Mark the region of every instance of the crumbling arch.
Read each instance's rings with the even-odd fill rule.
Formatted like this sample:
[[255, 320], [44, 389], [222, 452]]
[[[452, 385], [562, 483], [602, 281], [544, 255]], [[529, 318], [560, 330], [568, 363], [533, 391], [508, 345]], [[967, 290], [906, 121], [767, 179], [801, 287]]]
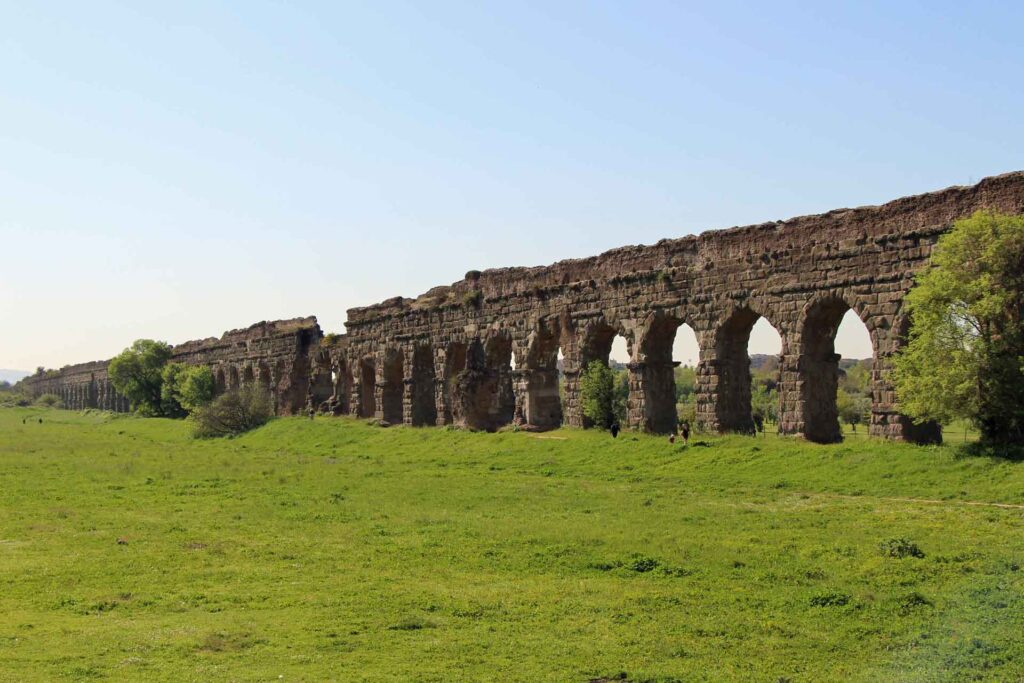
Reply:
[[329, 401], [333, 415], [347, 415], [350, 411], [350, 403], [352, 391], [352, 376], [348, 363], [344, 357], [337, 357], [331, 361], [332, 394]]
[[550, 429], [560, 427], [563, 417], [562, 401], [559, 389], [559, 359], [561, 344], [561, 326], [557, 318], [549, 318], [539, 322], [536, 328], [528, 337], [523, 367], [516, 370], [520, 386], [520, 393], [523, 397], [522, 418], [528, 426], [540, 429]]
[[309, 392], [309, 408], [319, 412], [332, 412], [330, 408], [329, 403], [334, 393], [332, 370], [330, 358], [327, 352], [321, 350], [316, 356], [312, 364], [311, 370]]
[[511, 362], [512, 354], [512, 337], [506, 332], [502, 331], [493, 334], [487, 339], [484, 345], [486, 367], [489, 378], [488, 386], [493, 382], [493, 387], [487, 390], [493, 394], [490, 409], [489, 429], [496, 429], [513, 421], [515, 409], [515, 396], [513, 391]]

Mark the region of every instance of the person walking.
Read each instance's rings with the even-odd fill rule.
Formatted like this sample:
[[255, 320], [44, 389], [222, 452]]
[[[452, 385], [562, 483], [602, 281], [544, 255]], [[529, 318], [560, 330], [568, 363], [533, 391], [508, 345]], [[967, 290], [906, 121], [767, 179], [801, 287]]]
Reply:
[[612, 437], [616, 439], [620, 429], [618, 422], [613, 422], [610, 427], [610, 432]]
[[684, 421], [680, 426], [680, 433], [684, 441], [684, 445], [688, 444], [690, 433], [690, 426], [688, 422]]

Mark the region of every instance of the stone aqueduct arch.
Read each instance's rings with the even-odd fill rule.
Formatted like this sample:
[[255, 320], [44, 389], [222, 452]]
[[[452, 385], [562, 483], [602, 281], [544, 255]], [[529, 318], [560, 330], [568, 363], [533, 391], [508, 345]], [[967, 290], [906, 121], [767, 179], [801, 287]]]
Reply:
[[[591, 258], [565, 261], [544, 267], [472, 271], [453, 285], [434, 288], [416, 299], [395, 298], [348, 312], [347, 334], [323, 336], [314, 318], [269, 322], [175, 347], [175, 360], [211, 365], [221, 391], [245, 382], [258, 382], [272, 391], [279, 414], [295, 414], [308, 409], [419, 425], [452, 424], [491, 430], [511, 422], [541, 430], [563, 424], [585, 426], [579, 399], [579, 370], [592, 360], [607, 360], [613, 337], [623, 335], [629, 348], [628, 426], [658, 432], [675, 427], [672, 340], [683, 323], [694, 330], [700, 349], [696, 391], [698, 421], [709, 430], [742, 431], [751, 428], [748, 335], [757, 318], [766, 317], [783, 339], [779, 361], [780, 431], [826, 442], [840, 438], [835, 403], [838, 359], [832, 345], [842, 315], [851, 308], [866, 325], [873, 347], [871, 434], [896, 439], [931, 441], [940, 436], [934, 425], [915, 426], [899, 412], [888, 374], [890, 359], [904, 341], [908, 324], [902, 302], [940, 235], [957, 219], [981, 209], [1024, 214], [1024, 171], [985, 179], [976, 185], [900, 199], [881, 206], [852, 209], [616, 249]], [[90, 368], [91, 386], [106, 386], [105, 363], [66, 367], [55, 377], [34, 377], [24, 382], [37, 394], [55, 388], [71, 407], [123, 405], [108, 390], [82, 389], [83, 368]], [[564, 395], [559, 396], [558, 353], [563, 359]]]

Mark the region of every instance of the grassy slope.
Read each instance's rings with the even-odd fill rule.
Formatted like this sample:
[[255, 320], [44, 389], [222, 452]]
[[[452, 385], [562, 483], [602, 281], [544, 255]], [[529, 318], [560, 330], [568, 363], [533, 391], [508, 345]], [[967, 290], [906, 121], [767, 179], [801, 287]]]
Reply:
[[[484, 680], [575, 681], [627, 672], [631, 680], [960, 680], [976, 675], [989, 680], [1016, 680], [1024, 670], [1024, 571], [1024, 509], [966, 505], [960, 500], [1024, 504], [1024, 465], [985, 458], [957, 458], [954, 450], [868, 442], [819, 447], [791, 440], [727, 437], [682, 449], [659, 438], [586, 432], [471, 434], [444, 430], [382, 429], [340, 419], [283, 419], [238, 440], [192, 441], [181, 422], [8, 408], [0, 413], [0, 676], [20, 680], [69, 678], [287, 680]], [[927, 554], [923, 559], [883, 558], [877, 546], [891, 537], [909, 537]], [[22, 425], [23, 417], [40, 414], [45, 422]], [[937, 499], [930, 504], [892, 498]]]

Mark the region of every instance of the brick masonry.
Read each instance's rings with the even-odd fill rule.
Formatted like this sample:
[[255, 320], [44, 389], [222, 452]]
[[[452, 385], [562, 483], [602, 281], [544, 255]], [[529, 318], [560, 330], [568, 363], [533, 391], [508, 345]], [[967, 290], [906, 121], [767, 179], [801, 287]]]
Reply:
[[[704, 429], [741, 432], [751, 428], [748, 337], [757, 318], [765, 317], [780, 332], [780, 431], [827, 443], [841, 438], [835, 403], [839, 362], [832, 345], [841, 317], [852, 308], [868, 328], [873, 347], [871, 434], [897, 439], [932, 442], [940, 437], [935, 425], [916, 426], [900, 414], [888, 375], [892, 354], [901, 346], [908, 326], [901, 304], [939, 237], [957, 219], [982, 209], [1024, 214], [1024, 171], [987, 178], [975, 185], [899, 199], [880, 206], [849, 209], [616, 249], [594, 257], [559, 262], [550, 266], [470, 271], [460, 282], [431, 289], [416, 299], [398, 298], [348, 311], [347, 334], [323, 336], [315, 318], [270, 322], [174, 347], [175, 360], [212, 366], [221, 390], [257, 381], [273, 392], [279, 414], [294, 414], [310, 408], [333, 414], [349, 414], [414, 425], [452, 424], [491, 431], [511, 422], [533, 429], [584, 425], [579, 398], [579, 371], [593, 360], [607, 361], [614, 335], [625, 337], [630, 354], [628, 423], [635, 428], [662, 433], [676, 428], [672, 346], [677, 328], [684, 323], [694, 330], [700, 349], [697, 385], [697, 416]], [[106, 381], [106, 361], [65, 367], [55, 376], [24, 379], [34, 393], [58, 393], [71, 408], [128, 409]], [[558, 396], [558, 351], [563, 355], [564, 401]]]

